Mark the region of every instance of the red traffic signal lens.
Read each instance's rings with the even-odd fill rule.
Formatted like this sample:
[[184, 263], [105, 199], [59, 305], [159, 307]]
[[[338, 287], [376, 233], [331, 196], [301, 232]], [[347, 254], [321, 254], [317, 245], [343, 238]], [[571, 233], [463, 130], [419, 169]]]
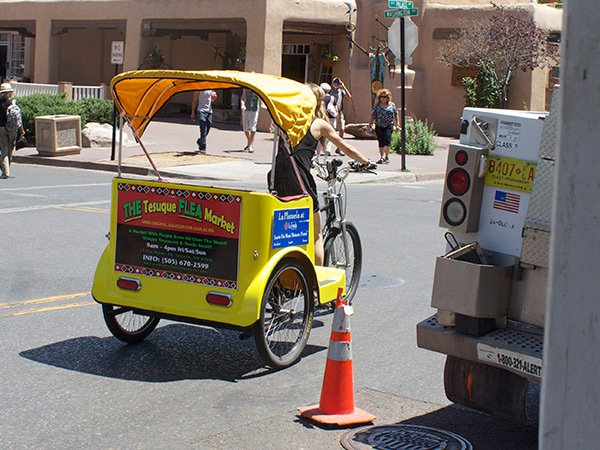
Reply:
[[462, 150], [459, 150], [455, 155], [455, 161], [457, 164], [462, 166], [466, 164], [468, 160], [468, 155], [466, 151]]
[[454, 168], [448, 175], [447, 182], [447, 186], [449, 190], [453, 195], [460, 196], [464, 194], [469, 190], [470, 186], [470, 177], [466, 170], [459, 168]]
[[444, 219], [449, 225], [454, 226], [458, 226], [462, 224], [466, 218], [467, 212], [465, 204], [461, 200], [454, 198], [452, 198], [445, 203], [443, 207], [443, 215]]

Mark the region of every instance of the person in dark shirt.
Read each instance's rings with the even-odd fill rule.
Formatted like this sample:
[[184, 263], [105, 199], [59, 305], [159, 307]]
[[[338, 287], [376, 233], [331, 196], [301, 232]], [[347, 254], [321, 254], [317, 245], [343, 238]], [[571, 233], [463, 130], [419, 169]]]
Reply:
[[348, 156], [359, 163], [365, 165], [371, 165], [370, 160], [354, 147], [343, 140], [327, 120], [327, 115], [322, 101], [325, 93], [321, 87], [311, 83], [310, 87], [317, 100], [315, 118], [311, 124], [308, 132], [292, 150], [291, 155], [280, 146], [276, 160], [274, 188], [279, 196], [286, 196], [302, 194], [303, 190], [296, 180], [295, 170], [289, 159], [293, 158], [298, 171], [298, 175], [306, 191], [313, 198], [315, 247], [315, 265], [322, 265], [324, 258], [323, 239], [316, 183], [310, 171], [313, 159], [316, 155], [316, 150], [319, 143], [328, 140]]

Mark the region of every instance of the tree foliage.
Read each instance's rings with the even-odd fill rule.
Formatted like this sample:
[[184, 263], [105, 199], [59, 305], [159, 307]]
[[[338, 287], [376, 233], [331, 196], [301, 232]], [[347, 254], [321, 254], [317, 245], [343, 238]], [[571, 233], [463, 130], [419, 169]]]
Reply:
[[491, 85], [498, 99], [498, 105], [503, 108], [507, 106], [509, 85], [518, 71], [526, 71], [550, 65], [558, 60], [558, 45], [549, 41], [549, 31], [537, 27], [532, 17], [526, 15], [523, 9], [510, 9], [491, 3], [495, 13], [485, 22], [465, 22], [460, 30], [441, 46], [441, 60], [444, 64], [460, 67], [470, 67], [477, 66]]

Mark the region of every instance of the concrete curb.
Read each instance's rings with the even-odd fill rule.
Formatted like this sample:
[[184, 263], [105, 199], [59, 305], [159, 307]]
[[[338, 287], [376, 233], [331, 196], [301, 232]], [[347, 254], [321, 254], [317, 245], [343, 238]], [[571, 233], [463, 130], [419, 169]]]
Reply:
[[[416, 174], [411, 172], [401, 172], [381, 171], [376, 174], [353, 174], [345, 181], [349, 184], [372, 184], [395, 183], [408, 183], [444, 179], [445, 172]], [[66, 167], [113, 172], [117, 173], [118, 169], [116, 162], [106, 162], [74, 160], [36, 156], [23, 156], [13, 155], [13, 162], [24, 164], [41, 165], [59, 167]], [[241, 179], [231, 178], [230, 171], [218, 171], [213, 175], [208, 175], [204, 173], [194, 173], [193, 168], [187, 173], [181, 165], [181, 170], [174, 167], [169, 167], [159, 170], [162, 177], [192, 180], [225, 181], [241, 181]], [[154, 169], [145, 167], [126, 165], [121, 165], [121, 172], [123, 173], [146, 176], [155, 176]], [[251, 176], [258, 172], [248, 172]], [[228, 173], [227, 177], [222, 173]]]
[[[12, 162], [24, 164], [41, 165], [59, 167], [67, 167], [114, 172], [118, 171], [117, 164], [87, 161], [67, 160], [48, 157], [26, 156], [18, 156], [14, 155]], [[122, 165], [120, 170], [124, 173], [127, 173], [139, 175], [148, 175], [150, 171], [148, 168], [143, 167]]]

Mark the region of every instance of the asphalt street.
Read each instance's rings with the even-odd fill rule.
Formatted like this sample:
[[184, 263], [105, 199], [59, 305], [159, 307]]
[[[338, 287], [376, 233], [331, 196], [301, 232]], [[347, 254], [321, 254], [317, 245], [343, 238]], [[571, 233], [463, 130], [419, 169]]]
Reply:
[[[306, 351], [298, 364], [277, 373], [265, 368], [257, 354], [252, 339], [240, 340], [238, 332], [165, 321], [140, 345], [125, 345], [111, 336], [103, 321], [101, 311], [89, 294], [95, 268], [105, 244], [109, 223], [111, 173], [106, 172], [17, 164], [14, 169], [15, 177], [0, 184], [0, 215], [3, 227], [0, 249], [3, 259], [0, 288], [0, 397], [1, 449], [65, 448], [336, 449], [347, 430], [321, 428], [297, 416], [296, 407], [318, 403], [331, 325], [331, 314], [317, 313]], [[352, 346], [356, 405], [376, 415], [375, 425], [403, 422], [439, 428], [462, 435], [478, 449], [536, 449], [537, 432], [450, 404], [443, 393], [443, 355], [416, 348], [415, 325], [434, 311], [429, 306], [435, 256], [443, 249], [443, 231], [437, 227], [441, 181], [421, 183], [357, 184], [349, 186], [348, 216], [361, 232], [364, 252], [363, 272], [352, 319]]]

